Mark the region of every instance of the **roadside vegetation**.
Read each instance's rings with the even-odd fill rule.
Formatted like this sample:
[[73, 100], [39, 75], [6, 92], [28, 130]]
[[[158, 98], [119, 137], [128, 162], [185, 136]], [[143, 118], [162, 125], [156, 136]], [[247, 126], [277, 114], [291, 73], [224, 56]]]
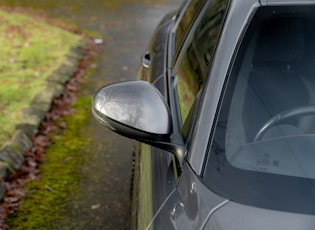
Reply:
[[66, 123], [67, 128], [64, 134], [61, 129], [50, 135], [52, 144], [47, 148], [43, 159], [44, 163], [40, 165], [39, 169], [40, 173], [40, 180], [35, 180], [26, 185], [24, 189], [27, 195], [20, 200], [20, 204], [17, 210], [12, 215], [7, 218], [6, 223], [10, 229], [22, 230], [33, 229], [51, 229], [55, 221], [63, 219], [62, 212], [67, 209], [67, 200], [77, 192], [80, 176], [80, 166], [84, 161], [88, 160], [88, 155], [84, 153], [82, 149], [88, 149], [89, 140], [84, 134], [84, 130], [79, 129], [85, 125], [88, 120], [88, 116], [90, 109], [90, 102], [89, 98], [82, 97], [78, 97], [76, 101], [71, 108], [73, 113], [59, 119], [55, 124], [63, 127]]
[[32, 19], [24, 15], [16, 13], [0, 11], [0, 42], [1, 44], [0, 51], [0, 118], [1, 129], [0, 136], [0, 146], [12, 137], [16, 123], [21, 120], [22, 115], [21, 110], [28, 107], [36, 94], [44, 90], [46, 83], [45, 79], [65, 60], [65, 55], [73, 45], [79, 41], [80, 36], [68, 32], [59, 28], [54, 27], [38, 20]]
[[[6, 188], [13, 189], [6, 194], [8, 195], [0, 206], [0, 220], [4, 221], [5, 215], [12, 214], [5, 220], [6, 224], [0, 223], [0, 229], [50, 229], [54, 222], [62, 218], [62, 213], [67, 207], [67, 201], [77, 190], [80, 179], [80, 166], [89, 156], [81, 152], [89, 147], [89, 140], [85, 135], [82, 128], [90, 116], [90, 97], [75, 95], [78, 88], [78, 84], [93, 72], [92, 68], [83, 74], [93, 54], [89, 53], [88, 57], [80, 62], [80, 70], [74, 80], [74, 85], [70, 83], [65, 88], [69, 91], [64, 93], [67, 100], [53, 102], [57, 105], [58, 115], [54, 113], [47, 116], [52, 118], [52, 123], [44, 122], [44, 131], [39, 131], [48, 135], [41, 134], [34, 139], [40, 147], [35, 147], [35, 152], [41, 152], [40, 154], [26, 153], [26, 164], [11, 178], [11, 182], [6, 182]], [[71, 33], [18, 13], [9, 13], [0, 10], [0, 121], [2, 128], [0, 134], [0, 147], [5, 141], [10, 139], [15, 127], [21, 117], [21, 110], [28, 107], [35, 95], [44, 90], [46, 86], [46, 78], [64, 61], [69, 50], [78, 43], [82, 36]], [[31, 181], [23, 187], [19, 185], [25, 183], [23, 181]], [[36, 164], [35, 170], [33, 166], [28, 164]], [[20, 176], [29, 178], [23, 180]], [[27, 159], [31, 156], [35, 159]]]

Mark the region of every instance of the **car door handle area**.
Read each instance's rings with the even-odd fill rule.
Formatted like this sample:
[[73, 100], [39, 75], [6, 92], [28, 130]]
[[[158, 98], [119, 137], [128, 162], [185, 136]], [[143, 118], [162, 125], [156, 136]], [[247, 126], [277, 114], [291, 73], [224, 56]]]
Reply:
[[149, 68], [149, 67], [151, 63], [151, 55], [149, 51], [145, 51], [142, 55], [142, 63], [143, 67], [148, 68]]

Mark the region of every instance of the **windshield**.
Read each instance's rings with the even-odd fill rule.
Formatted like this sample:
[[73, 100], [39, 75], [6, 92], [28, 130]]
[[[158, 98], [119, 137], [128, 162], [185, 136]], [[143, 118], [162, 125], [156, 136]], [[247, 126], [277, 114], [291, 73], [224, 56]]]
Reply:
[[266, 8], [259, 9], [246, 33], [239, 50], [225, 89], [210, 148], [208, 160], [205, 166], [204, 179], [208, 186], [230, 199], [240, 203], [271, 209], [315, 214], [315, 24], [314, 7], [300, 8]]

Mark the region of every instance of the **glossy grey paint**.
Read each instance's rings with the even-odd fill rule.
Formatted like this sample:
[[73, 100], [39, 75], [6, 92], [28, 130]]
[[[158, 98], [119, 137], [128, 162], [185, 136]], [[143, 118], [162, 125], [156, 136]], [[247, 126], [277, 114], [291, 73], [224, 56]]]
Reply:
[[169, 135], [172, 131], [172, 122], [169, 110], [164, 99], [155, 87], [149, 83], [144, 81], [131, 81], [127, 82], [124, 82], [107, 85], [96, 92], [93, 98], [93, 105], [92, 110], [96, 118], [114, 131], [117, 131], [123, 135], [123, 130], [114, 124], [120, 125], [122, 124], [126, 126], [142, 132], [149, 133], [156, 135]]
[[177, 187], [170, 195], [158, 211], [151, 224], [147, 229], [161, 229], [165, 230], [174, 229], [179, 229], [183, 230], [187, 229], [201, 229], [206, 223], [209, 217], [209, 213], [213, 213], [218, 208], [225, 205], [228, 201], [225, 199], [211, 192], [208, 188], [204, 186], [188, 165], [183, 166], [183, 173]]
[[150, 65], [146, 66], [142, 63], [139, 70], [140, 75], [140, 79], [151, 82], [160, 92], [167, 100], [167, 85], [165, 80], [166, 74], [167, 69], [166, 64], [167, 48], [168, 46], [167, 42], [170, 30], [175, 22], [176, 16], [176, 12], [171, 12], [164, 17], [156, 29], [147, 48], [147, 49], [144, 53], [148, 53], [150, 57]]
[[257, 208], [243, 205], [235, 203], [230, 201], [215, 212], [214, 212], [204, 229], [215, 230], [224, 230], [228, 229], [239, 230], [303, 230], [315, 230], [315, 220], [314, 216], [291, 213]]
[[261, 5], [264, 6], [281, 5], [301, 5], [310, 4], [314, 4], [314, 0], [297, 0], [299, 1], [295, 0], [260, 0]]
[[[165, 16], [157, 27], [145, 52], [150, 52], [151, 63], [147, 68], [141, 65], [139, 71], [141, 79], [151, 82], [160, 92], [168, 102], [168, 87], [166, 79], [167, 67], [166, 63], [169, 46], [168, 41], [169, 41], [170, 31], [174, 26], [177, 19], [177, 12], [171, 12]], [[176, 180], [174, 173], [172, 162], [172, 154], [169, 152], [152, 146], [148, 148], [150, 152], [146, 152], [145, 154], [151, 154], [152, 181], [152, 196], [155, 198], [152, 200], [153, 214], [157, 213], [159, 209], [176, 186]], [[139, 207], [144, 209], [147, 207]]]

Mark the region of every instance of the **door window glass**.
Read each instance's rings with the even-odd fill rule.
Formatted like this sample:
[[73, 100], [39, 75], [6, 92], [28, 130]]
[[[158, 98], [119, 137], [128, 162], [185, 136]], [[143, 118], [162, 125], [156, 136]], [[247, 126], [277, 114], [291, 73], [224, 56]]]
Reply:
[[175, 50], [177, 50], [182, 44], [185, 39], [186, 36], [192, 25], [199, 13], [202, 8], [202, 7], [206, 2], [206, 0], [192, 0], [188, 3], [187, 7], [184, 12], [176, 29], [175, 40]]
[[210, 62], [217, 42], [219, 37], [227, 5], [227, 0], [214, 0], [209, 3], [208, 8], [198, 24], [198, 25], [190, 39], [187, 46], [182, 54], [176, 74], [175, 74], [177, 81], [176, 87], [182, 123], [183, 125], [186, 120], [194, 102], [196, 97], [204, 82], [208, 67]]

